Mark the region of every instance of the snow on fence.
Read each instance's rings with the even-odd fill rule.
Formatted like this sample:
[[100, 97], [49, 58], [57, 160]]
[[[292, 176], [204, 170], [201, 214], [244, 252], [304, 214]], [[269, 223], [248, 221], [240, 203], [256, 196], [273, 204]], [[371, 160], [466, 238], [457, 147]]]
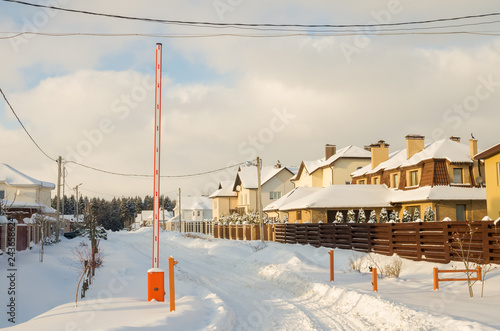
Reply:
[[[414, 222], [410, 223], [338, 223], [274, 224], [276, 242], [292, 244], [296, 243], [335, 248], [347, 249], [365, 252], [373, 252], [385, 255], [391, 255], [395, 253], [401, 257], [419, 261], [426, 261], [440, 263], [447, 263], [461, 260], [456, 251], [458, 247], [457, 238], [464, 235], [468, 248], [468, 235], [470, 231], [467, 222]], [[474, 232], [470, 245], [471, 259], [478, 259], [484, 263], [500, 263], [500, 226], [495, 226], [492, 221], [475, 221], [470, 224]]]
[[182, 231], [179, 227], [179, 221], [170, 221], [166, 222], [165, 230], [169, 231], [173, 231], [189, 232], [202, 233], [210, 235], [213, 235], [214, 228], [213, 227], [213, 221], [208, 221], [182, 221]]

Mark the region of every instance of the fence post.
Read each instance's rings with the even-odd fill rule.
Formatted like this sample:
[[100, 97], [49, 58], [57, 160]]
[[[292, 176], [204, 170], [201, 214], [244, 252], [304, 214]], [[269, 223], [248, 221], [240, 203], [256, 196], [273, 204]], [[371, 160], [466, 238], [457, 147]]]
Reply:
[[178, 262], [179, 261], [175, 261], [173, 257], [171, 255], [169, 258], [169, 286], [170, 306], [170, 312], [175, 311], [175, 292], [174, 273], [174, 267]]
[[334, 252], [332, 248], [329, 253], [330, 255], [330, 282], [334, 281]]
[[378, 288], [377, 275], [377, 269], [378, 268], [374, 267], [372, 269], [372, 278], [373, 292], [378, 292]]
[[438, 270], [438, 269], [439, 268], [435, 267], [433, 269], [433, 277], [434, 287], [434, 291], [439, 289]]

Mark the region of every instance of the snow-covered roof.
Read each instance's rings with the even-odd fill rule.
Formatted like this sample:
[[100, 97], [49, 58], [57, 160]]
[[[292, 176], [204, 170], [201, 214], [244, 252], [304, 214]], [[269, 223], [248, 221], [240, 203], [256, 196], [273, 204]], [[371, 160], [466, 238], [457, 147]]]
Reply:
[[495, 145], [494, 145], [475, 155], [474, 158], [475, 159], [483, 159], [488, 158], [494, 155], [496, 155], [500, 153], [500, 143]]
[[[257, 170], [255, 166], [241, 166], [237, 174], [237, 178], [232, 189], [236, 191], [236, 187], [238, 180], [240, 181], [242, 186], [247, 189], [258, 189]], [[273, 166], [264, 166], [261, 170], [261, 185], [264, 185], [268, 181], [274, 177], [279, 173], [283, 171], [288, 171], [293, 177], [294, 173], [286, 167], [277, 168]]]
[[[141, 221], [139, 220], [145, 221], [149, 220], [152, 221], [153, 219], [153, 210], [142, 210], [140, 216], [139, 214], [135, 221]], [[165, 210], [166, 211], [161, 210], [160, 209], [159, 220], [163, 221], [164, 220], [168, 220], [172, 218], [173, 217], [172, 212]], [[165, 218], [163, 220], [163, 216], [164, 214]]]
[[388, 160], [379, 164], [378, 166], [371, 170], [371, 164], [370, 164], [350, 174], [354, 177], [375, 173], [383, 169], [388, 170], [395, 169], [399, 167], [406, 167], [416, 165], [423, 161], [431, 159], [445, 159], [453, 163], [471, 163], [472, 161], [470, 155], [470, 146], [448, 139], [443, 139], [430, 143], [428, 143], [423, 150], [415, 154], [409, 159], [407, 159], [407, 150], [405, 149], [391, 153]]
[[[188, 197], [182, 197], [181, 200], [181, 206], [182, 210], [212, 210], [212, 202], [208, 197], [200, 196], [190, 196]], [[176, 205], [176, 209], [178, 209], [178, 205]]]
[[15, 169], [8, 165], [4, 163], [0, 163], [0, 181], [12, 186], [23, 187], [23, 186], [28, 187], [33, 187], [33, 186], [37, 187], [54, 189], [55, 185], [52, 183], [41, 181], [28, 176]]
[[463, 187], [443, 186], [426, 186], [415, 189], [403, 191], [397, 190], [393, 190], [392, 201], [394, 203], [399, 203], [415, 201], [440, 200], [486, 200], [486, 189], [484, 188]]
[[321, 159], [313, 161], [303, 161], [302, 163], [305, 168], [310, 175], [317, 170], [326, 166], [328, 166], [335, 162], [341, 158], [362, 158], [371, 159], [371, 152], [359, 147], [352, 145], [350, 145], [338, 150], [334, 155], [327, 159], [324, 157]]
[[450, 201], [471, 200], [486, 200], [486, 188], [481, 188], [442, 186], [428, 186], [422, 187], [412, 190], [396, 190], [389, 188], [385, 185], [332, 185], [309, 194], [304, 191], [305, 196], [283, 204], [277, 208], [265, 207], [269, 210], [274, 210], [279, 209], [280, 211], [321, 208], [362, 208], [390, 207], [397, 203], [402, 203], [416, 201], [427, 201], [446, 200]]
[[392, 191], [384, 185], [330, 185], [318, 191], [284, 205], [279, 210], [285, 211], [288, 210], [323, 208], [339, 208], [374, 207], [391, 207], [390, 198]]
[[3, 202], [6, 207], [6, 208], [27, 209], [40, 209], [42, 213], [48, 214], [57, 213], [57, 210], [51, 207], [39, 202], [31, 202], [13, 201], [5, 200], [4, 198]]
[[209, 196], [209, 198], [226, 197], [237, 197], [237, 192], [233, 191], [233, 188], [234, 182], [230, 181], [219, 182], [218, 190], [217, 190]]
[[304, 197], [318, 191], [322, 189], [322, 187], [297, 187], [292, 190], [279, 199], [272, 202], [262, 209], [266, 212], [280, 209], [283, 205], [287, 204]]

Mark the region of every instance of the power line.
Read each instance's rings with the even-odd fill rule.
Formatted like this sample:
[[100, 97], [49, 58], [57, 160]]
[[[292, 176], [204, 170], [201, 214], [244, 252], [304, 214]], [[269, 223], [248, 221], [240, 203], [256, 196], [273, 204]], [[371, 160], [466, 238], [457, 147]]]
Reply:
[[431, 19], [427, 20], [392, 23], [360, 24], [283, 24], [261, 23], [221, 23], [201, 21], [170, 20], [128, 16], [123, 15], [109, 14], [80, 10], [37, 4], [15, 0], [2, 0], [0, 1], [15, 3], [23, 5], [57, 10], [74, 13], [113, 18], [119, 19], [141, 21], [153, 23], [157, 23], [179, 25], [199, 27], [228, 28], [246, 28], [269, 27], [289, 27], [312, 28], [352, 28], [373, 27], [392, 26], [409, 25], [424, 24], [462, 20], [469, 19], [473, 19], [496, 16], [500, 15], [498, 12], [491, 13], [445, 18]]
[[[139, 174], [123, 173], [105, 170], [93, 167], [86, 165], [73, 161], [66, 161], [66, 163], [72, 163], [89, 169], [103, 173], [120, 176], [129, 177], [153, 177], [153, 175]], [[240, 163], [221, 168], [204, 172], [196, 173], [192, 174], [178, 175], [164, 175], [159, 177], [166, 178], [182, 178], [199, 176], [217, 172], [220, 171], [238, 166], [246, 164], [246, 161]]]
[[46, 157], [55, 162], [57, 162], [57, 160], [49, 156], [37, 143], [27, 130], [16, 113], [8, 100], [5, 95], [1, 88], [0, 87], [0, 92], [4, 98], [9, 107], [13, 113], [24, 130], [31, 140], [36, 146]]

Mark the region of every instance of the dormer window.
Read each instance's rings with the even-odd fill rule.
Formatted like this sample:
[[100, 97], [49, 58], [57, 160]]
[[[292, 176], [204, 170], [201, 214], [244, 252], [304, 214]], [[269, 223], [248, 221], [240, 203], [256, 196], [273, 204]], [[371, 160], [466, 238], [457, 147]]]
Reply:
[[463, 184], [463, 169], [461, 168], [453, 168], [453, 183], [458, 184]]

